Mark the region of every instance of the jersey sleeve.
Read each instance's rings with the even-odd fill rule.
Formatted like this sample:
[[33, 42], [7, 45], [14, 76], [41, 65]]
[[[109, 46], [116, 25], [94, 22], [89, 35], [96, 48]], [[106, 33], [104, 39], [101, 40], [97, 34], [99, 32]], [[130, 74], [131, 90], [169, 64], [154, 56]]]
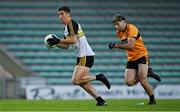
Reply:
[[68, 31], [70, 36], [75, 35], [73, 34], [78, 34], [78, 29], [79, 25], [77, 24], [78, 23], [72, 20], [70, 20], [67, 26]]

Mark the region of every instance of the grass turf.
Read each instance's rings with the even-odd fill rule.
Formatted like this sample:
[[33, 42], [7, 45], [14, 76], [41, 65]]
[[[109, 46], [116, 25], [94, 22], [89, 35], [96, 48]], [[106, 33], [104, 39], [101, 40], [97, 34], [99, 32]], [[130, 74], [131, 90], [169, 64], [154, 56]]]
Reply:
[[[157, 100], [157, 104], [155, 105], [147, 105], [147, 102], [149, 101], [142, 99], [138, 99], [124, 100], [126, 99], [120, 100], [109, 100], [111, 99], [107, 100], [108, 106], [106, 106], [100, 107], [94, 105], [96, 104], [95, 100], [0, 100], [0, 111], [109, 111], [153, 111], [180, 111], [180, 100]], [[140, 105], [143, 103], [144, 103], [144, 105]]]

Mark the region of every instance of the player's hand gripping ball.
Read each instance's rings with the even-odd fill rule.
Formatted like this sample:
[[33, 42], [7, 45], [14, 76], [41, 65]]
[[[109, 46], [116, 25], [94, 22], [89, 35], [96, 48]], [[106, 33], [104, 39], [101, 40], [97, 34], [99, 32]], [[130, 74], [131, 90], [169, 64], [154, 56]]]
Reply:
[[50, 49], [56, 47], [56, 45], [60, 43], [60, 39], [54, 34], [50, 34], [46, 36], [44, 40], [44, 44]]

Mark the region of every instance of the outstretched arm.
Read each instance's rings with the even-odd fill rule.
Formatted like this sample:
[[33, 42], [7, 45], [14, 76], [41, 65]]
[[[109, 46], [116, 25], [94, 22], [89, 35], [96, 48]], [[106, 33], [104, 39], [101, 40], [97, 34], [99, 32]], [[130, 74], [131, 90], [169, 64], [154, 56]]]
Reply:
[[122, 49], [132, 49], [134, 47], [136, 39], [134, 38], [128, 38], [126, 43], [121, 44], [115, 43], [110, 43], [109, 45], [109, 49], [117, 48]]
[[66, 37], [66, 39], [62, 39], [60, 40], [60, 44], [75, 44], [77, 40], [78, 35], [76, 34]]
[[69, 45], [67, 44], [57, 44], [56, 47], [64, 49], [68, 49], [69, 47]]
[[136, 39], [134, 38], [128, 38], [127, 43], [121, 44], [115, 44], [115, 48], [124, 49], [132, 49], [134, 47]]
[[74, 36], [70, 36], [65, 39], [61, 39], [59, 42], [59, 44], [55, 45], [59, 48], [68, 49], [69, 48], [69, 44], [73, 44], [76, 43], [77, 39], [77, 35], [72, 35]]

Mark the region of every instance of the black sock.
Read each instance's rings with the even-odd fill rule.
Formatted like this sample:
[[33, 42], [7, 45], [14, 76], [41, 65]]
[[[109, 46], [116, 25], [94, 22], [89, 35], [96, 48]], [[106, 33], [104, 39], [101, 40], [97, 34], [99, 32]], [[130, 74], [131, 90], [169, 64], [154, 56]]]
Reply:
[[97, 102], [101, 102], [104, 101], [101, 97], [102, 96], [97, 97], [96, 100]]
[[100, 80], [101, 78], [102, 77], [98, 74], [97, 76], [96, 74], [96, 80]]
[[150, 95], [152, 96], [148, 96], [150, 97], [150, 101], [154, 101], [154, 95]]
[[152, 68], [150, 66], [148, 69], [148, 74], [150, 75], [152, 72]]

